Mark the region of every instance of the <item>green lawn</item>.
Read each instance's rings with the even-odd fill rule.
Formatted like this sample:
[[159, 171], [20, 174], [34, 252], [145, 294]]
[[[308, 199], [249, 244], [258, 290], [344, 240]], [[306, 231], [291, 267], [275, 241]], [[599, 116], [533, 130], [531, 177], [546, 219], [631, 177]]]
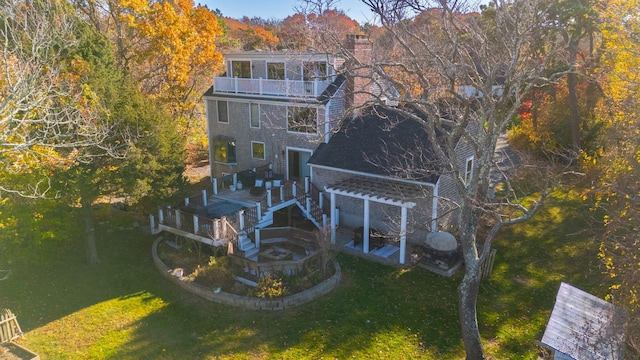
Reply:
[[[421, 269], [401, 270], [344, 255], [337, 257], [343, 269], [343, 280], [339, 288], [326, 296], [298, 309], [276, 312], [249, 311], [208, 302], [180, 291], [158, 275], [151, 262], [150, 250], [154, 237], [137, 230], [126, 230], [135, 219], [128, 214], [114, 211], [98, 226], [101, 266], [85, 265], [83, 243], [60, 251], [58, 265], [21, 266], [17, 263], [9, 280], [0, 282], [0, 306], [13, 310], [27, 336], [20, 342], [46, 359], [175, 359], [344, 358], [409, 359], [463, 359], [463, 347], [458, 326], [456, 289], [460, 275], [445, 278]], [[602, 280], [596, 257], [598, 246], [587, 240], [594, 226], [587, 209], [577, 198], [559, 194], [532, 221], [504, 232], [495, 244], [497, 251], [494, 273], [491, 279], [483, 281], [478, 308], [482, 334], [489, 354], [496, 359], [535, 359], [537, 351], [533, 341], [542, 337], [560, 281], [565, 281], [602, 297], [606, 288], [599, 286]]]

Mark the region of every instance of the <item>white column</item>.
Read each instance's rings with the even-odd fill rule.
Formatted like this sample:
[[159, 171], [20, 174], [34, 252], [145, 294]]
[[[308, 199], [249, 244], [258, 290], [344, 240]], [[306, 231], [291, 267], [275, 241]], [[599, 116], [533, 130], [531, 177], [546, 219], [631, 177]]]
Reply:
[[364, 223], [363, 228], [364, 226], [363, 235], [363, 250], [364, 254], [369, 253], [369, 218], [370, 206], [369, 201], [368, 199], [364, 199], [364, 216], [363, 214], [364, 220], [363, 218]]
[[257, 219], [259, 222], [262, 218], [261, 208], [261, 204], [260, 202], [256, 202], [257, 212]]
[[239, 231], [240, 231], [244, 230], [245, 224], [244, 214], [244, 210], [240, 210], [239, 213]]
[[255, 245], [258, 249], [260, 246], [261, 236], [261, 232], [259, 228], [256, 228], [254, 233], [255, 235]]
[[213, 178], [213, 194], [216, 195], [218, 194], [218, 180], [217, 178]]
[[193, 216], [194, 234], [198, 234], [199, 230], [199, 220], [197, 216], [198, 215], [193, 215]]
[[336, 235], [336, 202], [336, 198], [335, 193], [331, 192], [330, 195], [330, 221], [331, 243], [335, 245]]
[[161, 208], [158, 209], [159, 220], [159, 224], [163, 224], [164, 220], [164, 218], [163, 209]]
[[202, 191], [203, 205], [206, 206], [207, 206], [207, 196], [206, 189], [203, 189]]
[[189, 206], [189, 199], [187, 196], [184, 200], [185, 206]]
[[319, 192], [319, 200], [318, 198], [319, 204], [319, 208], [322, 209], [323, 209], [324, 203], [323, 205], [324, 200], [323, 202], [324, 197], [323, 194], [324, 194], [323, 192]]
[[280, 198], [280, 202], [284, 202], [284, 185], [281, 185], [279, 188], [280, 192], [279, 190]]
[[293, 198], [296, 198], [297, 196], [297, 183], [298, 182], [294, 181], [291, 186], [292, 186], [292, 192]]
[[402, 206], [401, 211], [401, 218], [400, 241], [400, 264], [404, 264], [405, 262], [406, 248], [406, 239], [407, 217], [407, 208], [404, 206]]
[[214, 240], [216, 240], [220, 239], [220, 221], [219, 219], [215, 219], [214, 221], [213, 219], [213, 234]]
[[237, 186], [237, 173], [233, 173], [233, 185], [236, 186]]
[[267, 192], [267, 205], [269, 208], [272, 207], [272, 189], [268, 189]]
[[155, 219], [153, 214], [151, 214], [149, 215], [150, 221], [150, 225], [151, 233], [154, 233], [155, 229]]
[[304, 184], [305, 190], [305, 194], [308, 194], [310, 191], [310, 184], [309, 182], [310, 180], [308, 176], [307, 175], [304, 179], [305, 183]]
[[433, 188], [432, 205], [432, 215], [431, 228], [431, 232], [433, 232], [437, 231], [437, 227], [438, 205], [438, 198], [439, 180]]

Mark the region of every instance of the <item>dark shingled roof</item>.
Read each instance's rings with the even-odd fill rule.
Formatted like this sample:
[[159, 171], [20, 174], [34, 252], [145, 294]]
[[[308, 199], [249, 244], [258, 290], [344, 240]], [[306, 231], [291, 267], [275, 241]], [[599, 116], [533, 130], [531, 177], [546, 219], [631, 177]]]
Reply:
[[328, 143], [320, 145], [308, 162], [311, 164], [375, 175], [433, 183], [437, 181], [440, 168], [433, 159], [430, 143], [422, 126], [414, 120], [404, 117], [397, 112], [379, 107], [374, 107], [362, 115], [345, 121], [338, 132], [332, 137]]

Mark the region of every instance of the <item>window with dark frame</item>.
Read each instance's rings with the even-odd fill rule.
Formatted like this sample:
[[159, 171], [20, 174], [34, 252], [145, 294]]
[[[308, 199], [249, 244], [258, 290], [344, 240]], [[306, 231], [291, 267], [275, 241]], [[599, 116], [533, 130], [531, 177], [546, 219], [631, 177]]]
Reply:
[[250, 106], [250, 127], [253, 128], [260, 128], [260, 106], [259, 104], [251, 103]]
[[299, 107], [288, 107], [287, 109], [288, 131], [292, 132], [312, 134], [317, 133], [317, 108]]
[[232, 163], [236, 163], [236, 148], [235, 141], [231, 140], [214, 140], [213, 146], [214, 160], [215, 162], [228, 164]]
[[217, 101], [217, 108], [218, 122], [225, 123], [229, 123], [228, 106], [228, 105], [227, 101]]
[[265, 143], [261, 142], [252, 141], [251, 143], [252, 151], [252, 158], [262, 160], [266, 159], [265, 158]]

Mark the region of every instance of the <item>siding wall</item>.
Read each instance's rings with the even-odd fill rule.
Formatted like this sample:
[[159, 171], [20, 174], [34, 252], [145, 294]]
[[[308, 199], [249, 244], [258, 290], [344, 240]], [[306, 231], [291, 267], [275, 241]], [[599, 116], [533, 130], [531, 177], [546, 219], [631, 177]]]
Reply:
[[[401, 209], [397, 206], [389, 205], [376, 202], [370, 200], [370, 225], [382, 231], [394, 233], [399, 233]], [[407, 199], [418, 204], [413, 209], [409, 209], [408, 214], [408, 233], [412, 233], [415, 229], [426, 230], [430, 229], [431, 221], [431, 199], [433, 194], [430, 186], [424, 186], [424, 196], [413, 199]], [[336, 207], [340, 209], [340, 224], [348, 227], [355, 228], [363, 225], [364, 201], [359, 199], [336, 195]], [[348, 173], [314, 166], [312, 169], [312, 179], [315, 186], [324, 191], [324, 187], [355, 176], [356, 175]], [[331, 201], [327, 193], [326, 202]]]

